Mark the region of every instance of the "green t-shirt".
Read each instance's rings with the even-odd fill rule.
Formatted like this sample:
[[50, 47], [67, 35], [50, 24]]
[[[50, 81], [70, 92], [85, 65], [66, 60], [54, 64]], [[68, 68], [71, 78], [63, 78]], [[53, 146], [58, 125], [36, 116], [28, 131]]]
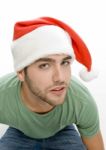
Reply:
[[82, 136], [92, 136], [96, 134], [98, 132], [99, 128], [99, 120], [97, 108], [95, 102], [86, 87], [84, 86], [78, 81], [74, 78], [71, 79], [70, 84], [64, 103], [58, 106], [57, 106], [51, 111], [45, 114], [40, 114], [30, 111], [27, 107], [23, 102], [20, 95], [20, 91], [21, 83], [14, 72], [10, 74], [5, 76], [1, 78], [0, 79], [0, 123], [6, 124], [10, 126], [18, 129], [21, 131], [26, 135], [33, 138], [46, 138], [52, 136], [60, 130], [64, 128], [64, 127], [73, 123], [76, 124], [77, 127], [79, 131]]

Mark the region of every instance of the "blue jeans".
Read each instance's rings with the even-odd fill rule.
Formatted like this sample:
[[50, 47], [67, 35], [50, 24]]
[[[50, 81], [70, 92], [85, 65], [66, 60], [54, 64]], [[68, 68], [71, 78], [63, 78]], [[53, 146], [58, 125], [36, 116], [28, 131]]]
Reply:
[[11, 127], [9, 127], [4, 135], [0, 140], [0, 150], [86, 150], [86, 149], [78, 133], [74, 127], [75, 126], [71, 125], [66, 127], [57, 133], [53, 136], [48, 138], [42, 139], [34, 139], [27, 136], [23, 133], [16, 129]]

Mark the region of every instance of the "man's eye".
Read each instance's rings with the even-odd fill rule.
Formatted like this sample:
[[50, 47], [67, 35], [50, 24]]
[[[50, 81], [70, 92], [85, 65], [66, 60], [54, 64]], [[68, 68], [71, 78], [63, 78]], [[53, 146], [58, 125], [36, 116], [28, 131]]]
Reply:
[[42, 64], [38, 67], [41, 69], [45, 69], [49, 68], [50, 65], [48, 64]]
[[70, 61], [64, 61], [63, 60], [62, 65], [66, 66], [70, 65]]

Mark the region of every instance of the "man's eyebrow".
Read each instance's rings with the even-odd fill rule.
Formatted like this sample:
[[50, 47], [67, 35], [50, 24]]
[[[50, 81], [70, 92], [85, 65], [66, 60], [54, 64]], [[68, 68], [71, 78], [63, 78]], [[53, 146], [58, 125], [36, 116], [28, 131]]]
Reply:
[[51, 58], [41, 58], [37, 60], [36, 59], [35, 63], [42, 61], [49, 62], [54, 62], [55, 60]]
[[67, 60], [70, 59], [71, 61], [72, 57], [73, 56], [68, 56], [64, 58], [63, 59], [63, 60]]
[[[41, 58], [37, 60], [36, 59], [35, 63], [42, 61], [47, 62], [55, 62], [55, 60], [51, 58]], [[66, 56], [66, 57], [62, 59], [62, 61], [70, 59], [72, 59], [72, 57], [70, 56]]]

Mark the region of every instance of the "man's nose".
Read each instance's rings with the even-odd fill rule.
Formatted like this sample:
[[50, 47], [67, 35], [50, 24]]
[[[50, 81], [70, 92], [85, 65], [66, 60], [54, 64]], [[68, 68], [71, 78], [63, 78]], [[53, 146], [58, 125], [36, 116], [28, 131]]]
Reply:
[[64, 82], [64, 73], [61, 67], [59, 66], [58, 66], [54, 68], [53, 73], [53, 81], [56, 82]]

